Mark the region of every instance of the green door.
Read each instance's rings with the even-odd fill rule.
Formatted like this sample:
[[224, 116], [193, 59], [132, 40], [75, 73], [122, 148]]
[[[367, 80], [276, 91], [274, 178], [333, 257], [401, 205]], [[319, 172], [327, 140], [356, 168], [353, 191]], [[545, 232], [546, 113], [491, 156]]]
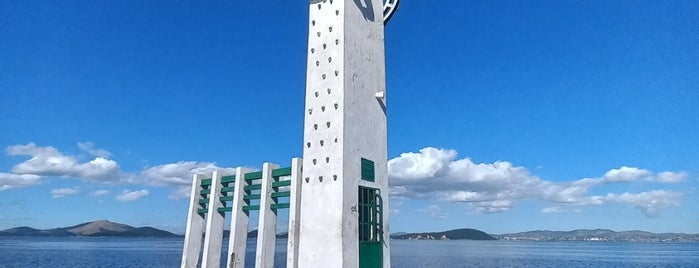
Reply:
[[379, 190], [372, 188], [359, 186], [358, 206], [359, 228], [359, 268], [383, 268], [383, 253], [382, 206], [382, 201]]

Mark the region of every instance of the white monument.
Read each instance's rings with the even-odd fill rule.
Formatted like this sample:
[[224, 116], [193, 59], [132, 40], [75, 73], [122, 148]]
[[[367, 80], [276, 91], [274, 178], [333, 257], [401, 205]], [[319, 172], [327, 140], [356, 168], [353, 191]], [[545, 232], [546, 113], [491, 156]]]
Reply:
[[305, 106], [303, 164], [300, 209], [300, 230], [298, 267], [390, 267], [388, 217], [387, 135], [384, 36], [384, 25], [396, 9], [398, 1], [366, 0], [310, 0], [309, 31]]
[[264, 163], [260, 172], [238, 166], [234, 174], [216, 170], [209, 176], [196, 173], [193, 178], [181, 268], [203, 267], [214, 268], [220, 267], [226, 213], [230, 213], [230, 231], [226, 256], [226, 267], [246, 267], [249, 213], [258, 210], [257, 243], [255, 253], [255, 268], [274, 268], [278, 209], [289, 209], [287, 256], [286, 266], [290, 268], [357, 268], [390, 268], [388, 195], [384, 26], [397, 8], [398, 0], [310, 0], [310, 8], [307, 77], [305, 107], [303, 159], [293, 158], [290, 167], [282, 168], [276, 164]]

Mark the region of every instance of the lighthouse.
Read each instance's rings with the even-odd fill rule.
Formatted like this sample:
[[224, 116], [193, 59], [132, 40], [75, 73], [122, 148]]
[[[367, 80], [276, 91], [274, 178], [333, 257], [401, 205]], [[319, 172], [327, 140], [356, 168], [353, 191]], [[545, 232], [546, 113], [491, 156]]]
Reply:
[[309, 7], [307, 66], [304, 119], [303, 152], [298, 249], [298, 267], [390, 267], [387, 153], [387, 95], [385, 77], [384, 25], [396, 9], [398, 1], [364, 0], [311, 0]]

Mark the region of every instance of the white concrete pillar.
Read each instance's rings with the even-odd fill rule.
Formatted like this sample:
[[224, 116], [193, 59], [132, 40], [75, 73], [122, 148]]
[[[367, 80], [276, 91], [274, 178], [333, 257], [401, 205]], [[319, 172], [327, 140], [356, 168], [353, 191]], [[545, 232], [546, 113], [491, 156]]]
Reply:
[[278, 165], [270, 163], [264, 163], [262, 171], [260, 197], [260, 207], [259, 214], [258, 231], [255, 268], [272, 268], [274, 265], [274, 261], [276, 237], [276, 226], [277, 216], [276, 211], [271, 209], [270, 205], [275, 203], [274, 202], [271, 195], [273, 193], [272, 184], [275, 180], [272, 176], [272, 170], [279, 168]]
[[220, 268], [220, 263], [223, 231], [223, 227], [225, 218], [225, 213], [217, 211], [221, 206], [220, 196], [221, 184], [220, 182], [223, 175], [220, 171], [214, 171], [212, 177], [211, 192], [209, 196], [209, 201], [206, 226], [206, 230], [203, 253], [202, 268]]
[[[303, 176], [300, 205], [301, 217], [299, 248], [299, 267], [358, 267], [360, 251], [358, 232], [358, 189], [360, 185], [379, 190], [384, 200], [383, 242], [380, 254], [383, 258], [381, 267], [390, 267], [388, 228], [387, 139], [385, 68], [383, 8], [384, 0], [311, 0], [309, 7], [309, 29], [304, 129]], [[361, 158], [373, 161], [375, 178], [371, 181], [361, 179]]]
[[301, 198], [300, 189], [302, 186], [302, 158], [293, 158], [291, 165], [291, 174], [290, 179], [291, 183], [290, 187], [289, 210], [288, 236], [287, 249], [287, 268], [298, 268], [298, 261], [299, 247], [298, 249], [299, 237], [300, 211], [300, 202]]
[[245, 192], [244, 188], [246, 184], [244, 177], [244, 174], [252, 171], [251, 169], [238, 167], [235, 172], [235, 177], [233, 199], [231, 216], [230, 229], [227, 264], [226, 267], [231, 268], [243, 268], [245, 264], [246, 251], [249, 216], [249, 212], [242, 209], [245, 204], [243, 199]]
[[184, 244], [181, 264], [181, 268], [196, 268], [198, 263], [201, 248], [202, 234], [205, 220], [205, 216], [197, 212], [200, 207], [199, 203], [201, 187], [201, 182], [204, 177], [205, 176], [198, 174], [193, 175], [190, 197], [190, 201], [186, 227]]

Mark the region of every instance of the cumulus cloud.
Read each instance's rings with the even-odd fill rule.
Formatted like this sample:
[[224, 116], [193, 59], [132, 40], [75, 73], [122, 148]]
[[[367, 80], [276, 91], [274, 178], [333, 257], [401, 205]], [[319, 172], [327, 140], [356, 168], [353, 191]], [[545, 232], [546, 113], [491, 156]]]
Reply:
[[95, 148], [95, 147], [94, 143], [90, 142], [86, 142], [82, 143], [78, 143], [78, 147], [83, 151], [86, 152], [95, 157], [108, 158], [111, 156], [111, 153], [105, 150]]
[[417, 212], [427, 215], [431, 217], [439, 219], [446, 218], [449, 214], [443, 210], [440, 206], [436, 205], [430, 205], [426, 207], [421, 209], [418, 209]]
[[0, 191], [24, 187], [41, 183], [41, 177], [36, 175], [30, 174], [20, 174], [4, 173], [0, 173]]
[[173, 186], [174, 190], [170, 194], [169, 198], [176, 199], [186, 198], [190, 196], [192, 179], [194, 174], [212, 174], [214, 170], [224, 171], [232, 173], [236, 170], [233, 168], [225, 168], [217, 166], [216, 163], [188, 161], [181, 161], [179, 162], [155, 166], [142, 171], [136, 178], [136, 180], [150, 185], [161, 186]]
[[[541, 211], [545, 213], [577, 212], [584, 206], [596, 206], [612, 203], [626, 204], [636, 208], [649, 217], [656, 216], [663, 209], [679, 206], [682, 199], [682, 193], [660, 190], [635, 193], [611, 193], [600, 195], [590, 195], [590, 189], [601, 185], [615, 183], [683, 183], [689, 175], [685, 172], [664, 171], [656, 174], [643, 168], [624, 166], [610, 170], [598, 177], [584, 178], [568, 182], [555, 182], [542, 179], [530, 173], [529, 169], [504, 161], [489, 163], [477, 163], [468, 158], [457, 158], [457, 151], [428, 147], [416, 152], [404, 153], [388, 162], [390, 190], [392, 200], [411, 199], [457, 202], [468, 204], [475, 212], [492, 213], [507, 211], [515, 207], [518, 201], [529, 199], [543, 200], [551, 205]], [[0, 191], [39, 184], [45, 176], [71, 177], [89, 181], [146, 185], [172, 188], [170, 199], [187, 198], [190, 194], [193, 174], [210, 174], [215, 170], [234, 172], [233, 168], [225, 168], [209, 162], [183, 161], [155, 166], [131, 173], [122, 172], [117, 162], [110, 159], [109, 152], [96, 148], [92, 142], [78, 143], [80, 149], [93, 157], [87, 161], [80, 160], [85, 156], [78, 157], [65, 154], [50, 146], [42, 147], [32, 143], [7, 147], [7, 155], [29, 156], [31, 158], [12, 167], [12, 173], [0, 173]], [[134, 201], [150, 194], [147, 189], [135, 191], [125, 190], [115, 197], [120, 201]], [[80, 189], [54, 189], [51, 194], [58, 199]], [[89, 195], [100, 196], [108, 194], [108, 190], [98, 190]]]
[[101, 189], [103, 190], [98, 190], [91, 193], [90, 195], [93, 196], [103, 196], [109, 194], [110, 192], [111, 191], [107, 190]]
[[103, 157], [97, 157], [90, 161], [81, 164], [76, 157], [64, 155], [55, 148], [50, 146], [46, 147], [42, 147], [36, 146], [33, 142], [26, 145], [16, 145], [8, 147], [7, 151], [8, 155], [23, 155], [30, 156], [30, 159], [16, 165], [12, 169], [12, 173], [25, 175], [50, 176], [73, 177], [89, 180], [104, 181], [110, 181], [119, 180], [121, 172], [117, 162]]
[[75, 188], [65, 188], [55, 189], [51, 190], [51, 194], [53, 198], [61, 198], [70, 195], [80, 194], [80, 189], [77, 187], [73, 187]]
[[41, 183], [41, 178], [54, 176], [80, 179], [88, 181], [111, 183], [144, 184], [148, 185], [170, 187], [174, 188], [169, 198], [176, 199], [189, 197], [193, 174], [210, 174], [215, 170], [234, 172], [232, 168], [219, 167], [215, 163], [190, 161], [183, 161], [155, 166], [137, 172], [129, 173], [123, 172], [116, 161], [109, 159], [110, 155], [108, 151], [96, 148], [93, 142], [77, 143], [80, 150], [87, 153], [94, 158], [88, 161], [80, 161], [82, 157], [67, 155], [52, 146], [41, 147], [33, 143], [9, 146], [6, 151], [8, 155], [17, 156], [27, 156], [31, 158], [12, 167], [12, 173], [0, 173], [0, 191]]
[[476, 211], [488, 213], [505, 211], [513, 206], [512, 199], [520, 199], [533, 194], [532, 191], [539, 191], [541, 187], [550, 188], [548, 183], [533, 176], [523, 167], [515, 167], [510, 163], [501, 161], [491, 164], [475, 163], [468, 159], [456, 159], [456, 151], [428, 147], [423, 149], [418, 153], [405, 153], [389, 161], [389, 175], [392, 194], [409, 198], [446, 200], [456, 202], [465, 202], [471, 204]]
[[666, 171], [659, 173], [656, 177], [656, 181], [664, 183], [680, 183], [685, 181], [688, 175], [686, 172], [672, 172]]
[[121, 194], [117, 195], [116, 198], [118, 201], [125, 202], [135, 201], [140, 199], [141, 198], [149, 195], [149, 191], [147, 189], [143, 189], [137, 191], [123, 190]]
[[544, 213], [568, 213], [573, 212], [578, 213], [582, 211], [578, 208], [567, 207], [561, 206], [554, 206], [552, 207], [547, 207], [542, 209], [541, 212]]
[[487, 213], [503, 212], [513, 208], [516, 202], [525, 199], [538, 199], [554, 205], [541, 211], [547, 213], [578, 210], [570, 206], [581, 206], [600, 205], [613, 202], [633, 205], [648, 216], [656, 215], [662, 209], [677, 205], [681, 200], [681, 194], [669, 191], [655, 191], [630, 194], [599, 196], [589, 195], [590, 189], [601, 184], [614, 183], [625, 183], [648, 180], [660, 182], [681, 182], [687, 175], [686, 173], [662, 172], [656, 175], [645, 169], [624, 166], [607, 171], [603, 176], [595, 178], [584, 178], [570, 182], [555, 182], [544, 180], [530, 173], [526, 168], [517, 166], [505, 161], [499, 161], [492, 163], [475, 163], [469, 158], [457, 159], [457, 151], [428, 147], [417, 152], [403, 153], [399, 157], [389, 160], [388, 166], [389, 172], [390, 194], [400, 198], [425, 199], [468, 203], [476, 212]]
[[434, 178], [443, 176], [449, 165], [455, 158], [457, 154], [455, 150], [443, 150], [432, 148], [426, 148], [417, 153], [410, 152], [401, 154], [400, 157], [392, 159], [389, 165], [390, 173], [394, 179], [400, 182], [408, 183], [412, 181], [419, 181], [428, 178]]
[[59, 152], [55, 147], [39, 147], [32, 143], [25, 145], [16, 145], [8, 147], [7, 150], [8, 155], [16, 156], [17, 155], [24, 155], [31, 156], [31, 159], [14, 166], [11, 170], [15, 173], [20, 174], [49, 175], [64, 175], [70, 172], [71, 168], [77, 164], [74, 158], [65, 156]]
[[191, 194], [191, 186], [176, 186], [171, 192], [168, 198], [170, 199], [177, 200], [185, 198], [189, 198]]
[[633, 167], [622, 166], [621, 168], [609, 170], [602, 178], [604, 182], [611, 182], [609, 183], [618, 182], [629, 182], [638, 180], [644, 178], [650, 177], [652, 173], [650, 171]]
[[193, 174], [210, 174], [215, 170], [225, 170], [230, 172], [234, 172], [234, 169], [230, 168], [223, 168], [218, 166], [214, 163], [189, 161], [181, 161], [179, 162], [155, 166], [142, 171], [138, 177], [146, 183], [156, 185], [191, 185]]
[[662, 209], [670, 207], [679, 207], [681, 202], [682, 194], [675, 192], [660, 190], [653, 190], [655, 191], [644, 192], [636, 194], [629, 193], [617, 194], [610, 193], [604, 198], [608, 201], [633, 205], [636, 208], [642, 211], [646, 216], [653, 217], [657, 217]]

